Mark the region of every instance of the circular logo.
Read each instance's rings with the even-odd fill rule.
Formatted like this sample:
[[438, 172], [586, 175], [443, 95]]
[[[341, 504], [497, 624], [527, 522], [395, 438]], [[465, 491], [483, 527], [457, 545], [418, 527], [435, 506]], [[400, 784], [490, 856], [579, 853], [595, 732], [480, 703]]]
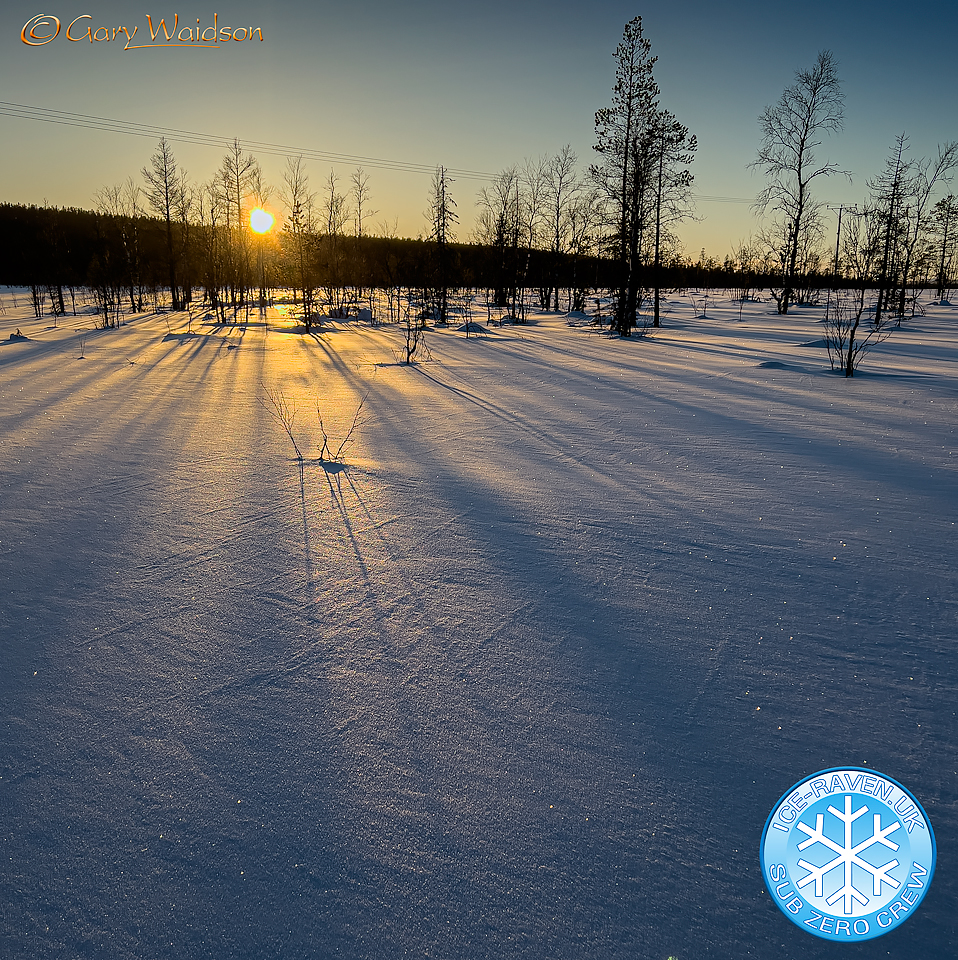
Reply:
[[760, 846], [764, 880], [774, 902], [790, 921], [821, 938], [839, 941], [859, 941], [881, 936], [900, 924], [916, 911], [932, 880], [937, 850], [931, 824], [917, 799], [898, 782], [875, 771], [852, 767], [823, 770], [794, 785], [775, 805], [766, 823]]

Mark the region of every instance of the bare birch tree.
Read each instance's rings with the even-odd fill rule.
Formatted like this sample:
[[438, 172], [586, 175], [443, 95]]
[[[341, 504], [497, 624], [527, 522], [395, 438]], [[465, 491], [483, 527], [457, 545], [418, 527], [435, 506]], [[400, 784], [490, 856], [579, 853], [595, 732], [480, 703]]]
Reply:
[[568, 249], [571, 224], [570, 220], [574, 202], [583, 185], [576, 169], [577, 157], [570, 145], [566, 145], [549, 161], [544, 174], [544, 185], [543, 218], [545, 222], [551, 256], [551, 283], [549, 291], [554, 311], [559, 311], [559, 293], [558, 278], [562, 256]]
[[234, 308], [246, 303], [251, 284], [250, 238], [245, 219], [247, 201], [258, 178], [258, 164], [254, 157], [242, 150], [238, 140], [234, 139], [221, 165], [219, 179], [228, 211], [228, 229], [231, 237], [232, 297]]
[[365, 221], [376, 215], [378, 211], [370, 208], [371, 195], [369, 185], [369, 177], [360, 165], [353, 173], [350, 178], [354, 215], [356, 236], [361, 237], [365, 236]]
[[776, 103], [765, 108], [759, 118], [762, 135], [757, 157], [749, 166], [764, 173], [768, 183], [756, 200], [756, 208], [763, 212], [771, 211], [776, 223], [771, 232], [785, 240], [780, 258], [782, 263], [782, 290], [776, 296], [779, 312], [786, 315], [793, 300], [797, 275], [803, 267], [800, 257], [804, 242], [813, 234], [815, 225], [821, 223], [822, 207], [813, 197], [811, 188], [815, 180], [840, 173], [849, 176], [834, 163], [818, 161], [816, 153], [825, 135], [841, 131], [844, 123], [844, 101], [834, 56], [828, 51], [821, 51], [812, 70], [797, 71], [795, 83], [787, 88]]
[[509, 309], [513, 317], [518, 317], [518, 250], [521, 231], [520, 198], [520, 177], [515, 167], [511, 167], [496, 175], [490, 187], [481, 189], [477, 200], [479, 209], [476, 230], [477, 240], [489, 247], [492, 258], [491, 273], [493, 289], [493, 302], [501, 309]]

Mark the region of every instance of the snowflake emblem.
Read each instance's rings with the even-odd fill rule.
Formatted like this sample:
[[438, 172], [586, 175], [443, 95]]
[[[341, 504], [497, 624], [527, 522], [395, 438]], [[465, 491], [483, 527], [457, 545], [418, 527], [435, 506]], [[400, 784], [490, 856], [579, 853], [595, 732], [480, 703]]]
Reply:
[[841, 901], [845, 915], [852, 915], [854, 901], [865, 907], [869, 902], [869, 897], [853, 883], [853, 869], [857, 867], [869, 874], [872, 880], [872, 897], [882, 894], [882, 884], [886, 883], [897, 890], [901, 885], [889, 872], [900, 865], [897, 857], [877, 866], [863, 859], [862, 854], [879, 844], [894, 852], [899, 851], [899, 845], [888, 837], [902, 827], [897, 819], [887, 826], [881, 827], [881, 813], [873, 813], [873, 829], [870, 835], [855, 845], [852, 841], [853, 824], [870, 811], [866, 803], [853, 812], [853, 796], [845, 795], [843, 811], [830, 804], [826, 811], [843, 823], [843, 843], [834, 842], [824, 831], [824, 814], [818, 812], [814, 829], [800, 820], [796, 825], [796, 829], [807, 835], [807, 839], [798, 844], [798, 851], [804, 851], [819, 843], [837, 855], [823, 865], [816, 865], [800, 858], [796, 864], [809, 872], [795, 884], [801, 890], [814, 883], [814, 896], [820, 900], [824, 895], [824, 879], [834, 870], [843, 870], [843, 885], [824, 901], [831, 907]]
[[767, 819], [760, 846], [764, 882], [776, 906], [791, 922], [819, 938], [842, 942], [866, 940], [885, 934], [914, 915], [928, 889], [935, 869], [936, 847], [931, 824], [918, 799], [897, 781], [865, 767], [836, 767], [818, 772], [793, 785], [780, 799]]

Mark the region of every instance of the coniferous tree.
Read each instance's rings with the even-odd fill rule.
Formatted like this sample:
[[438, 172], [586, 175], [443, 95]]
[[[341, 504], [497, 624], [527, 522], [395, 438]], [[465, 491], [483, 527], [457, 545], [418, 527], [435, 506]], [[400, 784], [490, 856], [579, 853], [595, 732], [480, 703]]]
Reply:
[[641, 247], [648, 221], [649, 156], [648, 147], [649, 128], [655, 117], [659, 90], [652, 74], [656, 58], [651, 55], [651, 43], [643, 35], [641, 17], [634, 17], [625, 27], [622, 40], [615, 51], [616, 75], [611, 107], [599, 109], [595, 116], [596, 143], [594, 148], [603, 158], [603, 162], [590, 168], [593, 177], [603, 192], [610, 214], [612, 233], [608, 238], [617, 268], [613, 326], [622, 336], [629, 336], [635, 324], [641, 281]]
[[936, 258], [936, 293], [939, 301], [946, 301], [949, 289], [954, 282], [953, 265], [958, 255], [958, 201], [954, 195], [950, 195], [938, 201], [935, 205], [932, 218], [932, 232], [935, 240]]
[[452, 196], [450, 188], [451, 181], [445, 168], [438, 166], [433, 177], [428, 208], [426, 212], [430, 227], [429, 238], [436, 244], [436, 265], [434, 291], [436, 321], [445, 324], [448, 319], [448, 298], [450, 267], [450, 245], [455, 239], [453, 229], [459, 218], [456, 212], [456, 203]]
[[176, 163], [171, 146], [165, 137], [160, 140], [148, 166], [141, 170], [147, 185], [146, 197], [151, 208], [163, 220], [165, 227], [165, 250], [169, 283], [173, 310], [183, 309], [177, 282], [177, 272], [180, 252], [176, 226], [184, 189], [184, 184]]
[[[629, 336], [635, 325], [643, 286], [651, 278], [654, 294], [653, 325], [658, 326], [662, 257], [667, 242], [672, 240], [670, 226], [687, 216], [691, 174], [686, 168], [694, 157], [696, 142], [685, 126], [659, 105], [659, 89], [653, 77], [654, 59], [649, 41], [643, 36], [641, 18], [636, 17], [626, 25], [622, 41], [614, 54], [617, 65], [612, 106], [596, 112], [596, 150], [605, 159], [601, 165], [593, 165], [590, 172], [603, 194], [611, 233], [606, 240], [617, 263], [613, 326], [620, 335]], [[646, 277], [646, 265], [651, 265], [650, 277]]]

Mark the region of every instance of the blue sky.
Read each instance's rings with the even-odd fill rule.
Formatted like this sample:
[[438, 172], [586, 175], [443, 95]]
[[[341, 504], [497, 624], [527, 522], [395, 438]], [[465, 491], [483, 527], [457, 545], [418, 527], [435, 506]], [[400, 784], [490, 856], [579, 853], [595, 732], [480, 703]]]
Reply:
[[[953, 54], [958, 18], [954, 5], [937, 1], [904, 8], [888, 3], [806, 3], [799, 9], [782, 4], [681, 2], [572, 4], [563, 0], [494, 0], [480, 4], [328, 0], [324, 3], [173, 0], [6, 1], [0, 14], [0, 100], [44, 108], [358, 156], [491, 173], [571, 144], [585, 166], [592, 158], [594, 111], [608, 102], [614, 75], [613, 52], [630, 17], [640, 15], [654, 51], [662, 100], [699, 138], [695, 191], [703, 197], [753, 198], [762, 183], [746, 169], [758, 142], [757, 116], [823, 48], [836, 53], [846, 96], [846, 129], [827, 144], [823, 154], [853, 172], [855, 182], [833, 179], [820, 192], [831, 203], [860, 201], [868, 178], [878, 172], [897, 134], [907, 133], [916, 156], [933, 154], [938, 143], [958, 138], [958, 58]], [[96, 189], [138, 174], [156, 144], [154, 139], [0, 116], [0, 201], [90, 206]], [[68, 42], [66, 24], [86, 13], [79, 26], [138, 26], [138, 39], [148, 35], [146, 14], [185, 24], [244, 26], [260, 26], [265, 40], [230, 44], [215, 50], [171, 49], [123, 50], [121, 42]], [[429, 177], [367, 165], [376, 223], [387, 220], [407, 236], [422, 232]], [[701, 200], [697, 221], [681, 229], [688, 254], [704, 247], [719, 259], [757, 229], [749, 204]], [[176, 157], [197, 181], [214, 174], [223, 152], [217, 147], [176, 143]], [[22, 25], [42, 12], [60, 18], [64, 33], [47, 45], [31, 47], [20, 42]], [[462, 219], [460, 236], [468, 238], [479, 180], [460, 177], [453, 186]], [[279, 184], [284, 162], [280, 156], [260, 156], [267, 178]], [[313, 161], [307, 168], [317, 191], [332, 165]], [[344, 187], [356, 165], [333, 166]]]

